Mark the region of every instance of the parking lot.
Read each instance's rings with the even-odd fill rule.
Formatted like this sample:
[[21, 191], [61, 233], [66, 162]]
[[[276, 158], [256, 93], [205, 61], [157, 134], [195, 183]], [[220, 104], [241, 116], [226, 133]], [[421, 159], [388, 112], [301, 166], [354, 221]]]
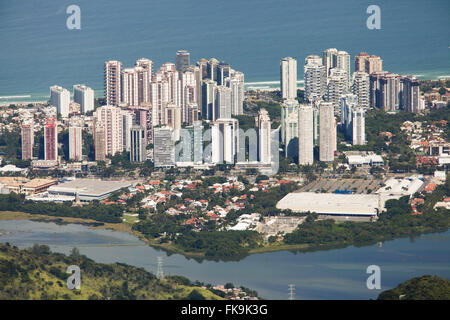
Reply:
[[329, 179], [325, 179], [321, 178], [312, 182], [307, 185], [302, 187], [298, 192], [305, 192], [328, 193], [333, 193], [337, 189], [344, 189], [351, 190], [357, 194], [369, 194], [375, 191], [381, 187], [383, 180], [373, 179]]

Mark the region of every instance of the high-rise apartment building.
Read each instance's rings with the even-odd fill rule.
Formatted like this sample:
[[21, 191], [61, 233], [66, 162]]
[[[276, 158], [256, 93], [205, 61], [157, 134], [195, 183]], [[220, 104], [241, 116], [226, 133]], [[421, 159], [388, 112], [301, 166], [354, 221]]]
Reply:
[[79, 119], [75, 120], [71, 118], [71, 122], [69, 126], [69, 158], [70, 160], [81, 161], [82, 159], [82, 144], [83, 146], [82, 137], [82, 131], [81, 120]]
[[107, 140], [106, 142], [105, 128], [104, 124], [100, 122], [94, 122], [94, 144], [95, 160], [98, 161], [105, 161], [106, 159], [106, 146]]
[[358, 107], [358, 97], [353, 94], [346, 94], [342, 95], [340, 100], [341, 106], [340, 122], [346, 138], [351, 140], [352, 136], [352, 129], [353, 131], [352, 124], [353, 111]]
[[94, 109], [94, 90], [93, 90], [85, 85], [79, 84], [73, 86], [73, 98], [74, 102], [79, 104], [81, 110], [80, 110], [82, 114], [86, 114], [87, 112], [95, 110]]
[[[401, 89], [401, 82], [400, 84], [401, 77], [397, 74], [388, 73], [382, 72], [384, 73], [374, 73], [370, 75], [371, 83], [371, 92], [374, 87], [378, 88], [378, 92], [375, 93], [375, 106], [385, 111], [398, 111], [400, 107]], [[373, 82], [379, 82], [376, 84]]]
[[211, 142], [212, 150], [211, 159], [212, 163], [220, 164], [225, 163], [231, 164], [235, 162], [235, 158], [239, 149], [239, 124], [237, 119], [218, 119], [211, 123]]
[[152, 108], [151, 104], [143, 104], [142, 106], [136, 107], [129, 107], [128, 110], [132, 111], [134, 114], [135, 123], [139, 125], [144, 128], [146, 139], [146, 144], [152, 144], [153, 142], [153, 133], [152, 112]]
[[48, 118], [45, 125], [44, 130], [44, 159], [47, 160], [58, 160], [58, 139], [57, 124], [55, 119], [53, 118]]
[[338, 51], [336, 48], [331, 48], [323, 51], [323, 65], [325, 66], [326, 70], [327, 78], [330, 74], [330, 71], [331, 69], [336, 67], [336, 58]]
[[356, 107], [352, 112], [352, 144], [355, 145], [365, 145], [366, 143], [365, 128], [365, 109], [364, 109], [360, 107]]
[[181, 120], [181, 107], [174, 105], [167, 105], [166, 109], [165, 107], [165, 112], [166, 126], [171, 128], [173, 131], [173, 137], [174, 141], [178, 141], [180, 138]]
[[201, 121], [194, 121], [193, 125], [185, 127], [182, 132], [183, 135], [181, 141], [177, 144], [175, 157], [177, 162], [196, 164], [203, 164], [203, 127]]
[[173, 129], [168, 127], [164, 126], [160, 127], [154, 128], [154, 167], [173, 167], [175, 164], [175, 146], [173, 136]]
[[179, 72], [184, 72], [186, 69], [190, 64], [190, 54], [188, 51], [184, 50], [178, 50], [176, 54], [176, 70]]
[[293, 158], [298, 156], [298, 132], [299, 134], [298, 125], [298, 113], [299, 105], [297, 100], [285, 100], [282, 105], [281, 114], [281, 131], [282, 141], [285, 146], [285, 156], [288, 157]]
[[123, 112], [120, 108], [112, 106], [107, 105], [98, 108], [94, 113], [95, 125], [95, 134], [97, 134], [97, 130], [101, 128], [98, 134], [100, 137], [103, 133], [104, 139], [103, 143], [96, 144], [95, 148], [103, 146], [104, 150], [102, 152], [98, 152], [99, 155], [114, 155], [118, 152], [122, 152], [124, 150], [123, 127]]
[[201, 80], [205, 80], [208, 76], [208, 60], [204, 58], [203, 58], [198, 61], [197, 62], [197, 66], [199, 67], [201, 76]]
[[401, 102], [400, 104], [402, 109], [409, 112], [417, 113], [421, 111], [420, 106], [420, 85], [419, 81], [416, 77], [412, 76], [407, 76], [402, 78], [401, 79]]
[[334, 114], [339, 116], [340, 112], [340, 100], [341, 96], [347, 92], [346, 87], [347, 74], [345, 70], [337, 68], [333, 68], [335, 69], [331, 69], [330, 74], [328, 81], [327, 92], [327, 101], [332, 103], [334, 108]]
[[297, 96], [297, 61], [291, 57], [287, 57], [280, 60], [280, 81], [281, 93], [282, 99], [295, 99]]
[[218, 76], [218, 68], [219, 62], [217, 59], [213, 58], [211, 58], [207, 63], [207, 78], [216, 82], [217, 82]]
[[258, 153], [258, 161], [264, 163], [271, 163], [271, 122], [269, 114], [266, 109], [261, 109], [258, 114], [256, 118], [256, 124], [258, 143], [257, 149]]
[[130, 128], [131, 140], [130, 161], [133, 162], [142, 162], [146, 161], [146, 137], [144, 128], [138, 125], [133, 125], [131, 129]]
[[150, 103], [151, 83], [153, 61], [143, 58], [136, 62], [136, 66], [132, 68], [126, 68], [121, 71], [121, 102], [126, 104], [130, 106], [137, 106], [143, 103]]
[[231, 89], [231, 111], [232, 115], [243, 115], [244, 89], [244, 73], [236, 71], [232, 71], [231, 76], [225, 79], [225, 85]]
[[203, 119], [208, 120], [213, 120], [216, 118], [215, 113], [215, 92], [216, 82], [212, 80], [208, 79], [207, 79], [203, 81], [202, 86], [202, 113]]
[[232, 112], [232, 89], [224, 86], [216, 86], [215, 89], [215, 101], [214, 105], [215, 109], [214, 116], [213, 120], [222, 119], [227, 119], [231, 118]]
[[225, 85], [225, 79], [230, 77], [231, 73], [231, 69], [229, 64], [223, 61], [219, 63], [217, 67], [217, 81], [218, 85]]
[[326, 93], [327, 87], [327, 82], [326, 67], [322, 64], [322, 60], [320, 56], [314, 55], [310, 55], [305, 59], [304, 74], [304, 78], [305, 98], [311, 102], [317, 100], [321, 100]]
[[382, 64], [383, 60], [378, 56], [373, 55], [369, 55], [368, 53], [363, 52], [354, 57], [354, 60], [355, 72], [364, 72], [370, 74], [374, 73], [375, 72], [380, 72], [384, 69]]
[[300, 105], [298, 113], [299, 117], [298, 124], [299, 133], [298, 134], [298, 165], [309, 165], [313, 164], [314, 158], [314, 154], [313, 119], [313, 109], [312, 105], [302, 104], [304, 105]]
[[32, 119], [29, 119], [24, 121], [21, 127], [21, 140], [22, 156], [22, 160], [29, 160], [33, 158], [34, 136], [34, 123]]
[[51, 87], [50, 88], [50, 105], [54, 106], [57, 110], [57, 114], [61, 115], [63, 117], [68, 117], [69, 115], [70, 93], [68, 90], [59, 86], [53, 86]]
[[131, 129], [132, 127], [135, 123], [135, 116], [133, 112], [129, 110], [121, 110], [122, 120], [122, 133], [123, 147], [123, 151], [131, 151]]
[[370, 104], [370, 81], [369, 74], [365, 72], [354, 72], [353, 75], [352, 89], [352, 93], [358, 97], [358, 105], [363, 108], [367, 110], [369, 108]]
[[337, 142], [336, 120], [335, 120], [333, 108], [333, 103], [329, 102], [321, 102], [320, 105], [319, 123], [320, 134], [319, 141], [320, 139], [319, 148], [319, 160], [321, 161], [330, 162], [334, 161], [334, 155], [336, 150]]
[[104, 74], [105, 96], [107, 105], [118, 105], [121, 101], [121, 75], [122, 63], [119, 61], [112, 60], [104, 62]]
[[350, 55], [345, 51], [338, 51], [336, 56], [335, 57], [336, 61], [335, 62], [335, 68], [337, 68], [345, 71], [346, 76], [346, 80], [345, 85], [346, 83], [345, 92], [349, 91], [351, 84], [351, 66]]

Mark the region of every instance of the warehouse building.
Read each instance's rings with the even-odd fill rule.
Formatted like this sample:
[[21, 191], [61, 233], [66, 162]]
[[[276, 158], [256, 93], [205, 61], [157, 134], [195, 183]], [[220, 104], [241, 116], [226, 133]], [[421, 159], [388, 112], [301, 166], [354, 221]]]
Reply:
[[287, 195], [277, 203], [277, 208], [282, 210], [289, 209], [295, 212], [314, 212], [320, 215], [331, 216], [338, 216], [369, 217], [376, 217], [383, 207], [383, 203], [378, 195], [366, 194], [347, 194], [325, 193], [303, 192], [294, 192]]
[[72, 196], [82, 201], [103, 200], [109, 197], [113, 193], [121, 189], [130, 187], [132, 183], [128, 181], [107, 181], [96, 179], [76, 179], [56, 185], [49, 188], [48, 191], [49, 196], [54, 196], [58, 195], [65, 196]]

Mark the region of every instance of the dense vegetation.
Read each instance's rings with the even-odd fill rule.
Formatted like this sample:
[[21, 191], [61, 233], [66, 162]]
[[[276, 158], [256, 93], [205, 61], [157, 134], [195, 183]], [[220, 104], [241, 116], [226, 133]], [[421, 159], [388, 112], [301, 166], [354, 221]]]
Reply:
[[204, 231], [196, 232], [190, 231], [178, 237], [174, 242], [176, 246], [186, 251], [193, 252], [204, 252], [206, 258], [210, 258], [216, 260], [239, 260], [248, 255], [248, 250], [257, 247], [259, 242], [262, 240], [261, 235], [255, 231], [214, 231], [210, 232]]
[[[441, 120], [446, 120], [447, 124], [444, 128], [444, 138], [450, 139], [450, 106], [431, 111], [424, 115], [417, 115], [413, 113], [401, 111], [395, 114], [391, 114], [378, 109], [369, 110], [366, 115], [365, 123], [366, 127], [367, 145], [346, 146], [343, 144], [338, 144], [339, 151], [353, 150], [374, 151], [379, 154], [382, 153], [387, 153], [390, 169], [395, 172], [410, 172], [416, 168], [415, 156], [414, 151], [410, 149], [407, 135], [399, 129], [405, 121], [418, 121], [422, 122], [426, 125]], [[391, 139], [380, 135], [381, 132], [389, 132], [393, 135]], [[385, 143], [389, 141], [389, 146]]]
[[114, 223], [118, 223], [122, 222], [121, 218], [122, 216], [123, 208], [118, 205], [105, 205], [96, 201], [94, 201], [86, 205], [80, 206], [72, 206], [72, 202], [62, 203], [63, 204], [53, 203], [37, 202], [25, 200], [25, 196], [14, 193], [12, 193], [5, 195], [0, 195], [0, 211], [18, 211], [32, 214], [36, 214], [60, 217], [71, 217], [87, 219], [91, 219], [103, 222]]
[[[205, 178], [202, 184], [191, 190], [184, 191], [182, 198], [173, 197], [164, 204], [158, 204], [157, 209], [158, 213], [151, 215], [146, 219], [133, 225], [133, 229], [143, 234], [147, 239], [156, 240], [160, 243], [166, 243], [170, 242], [177, 248], [189, 253], [201, 253], [206, 259], [217, 260], [238, 260], [248, 255], [249, 250], [258, 247], [263, 242], [262, 235], [254, 231], [224, 231], [213, 221], [209, 221], [204, 224], [201, 231], [194, 231], [192, 226], [183, 223], [188, 218], [202, 215], [200, 211], [189, 215], [182, 215], [171, 216], [164, 213], [168, 208], [183, 203], [186, 198], [198, 200], [203, 199], [208, 199], [208, 210], [217, 205], [223, 206], [226, 198], [235, 195], [248, 194], [245, 210], [231, 210], [224, 220], [232, 225], [241, 214], [258, 212], [264, 216], [284, 214], [293, 214], [288, 210], [282, 211], [276, 208], [277, 202], [288, 193], [294, 191], [298, 186], [294, 183], [287, 183], [270, 189], [270, 192], [259, 191], [253, 192], [246, 190], [240, 192], [235, 189], [228, 190], [228, 194], [216, 194], [207, 187], [217, 183], [225, 182], [226, 178], [216, 176]], [[268, 177], [262, 176], [257, 176], [260, 181]]]
[[[39, 299], [50, 300], [61, 299], [70, 300], [74, 299], [93, 300], [116, 299], [120, 300], [131, 299], [221, 299], [209, 290], [194, 285], [187, 278], [174, 276], [159, 279], [144, 269], [120, 263], [112, 264], [100, 264], [82, 255], [74, 248], [69, 256], [58, 253], [51, 253], [48, 246], [34, 245], [32, 248], [21, 250], [8, 244], [0, 244], [0, 299]], [[66, 272], [68, 265], [76, 265], [80, 267], [81, 273], [81, 288], [73, 290], [67, 288], [66, 281], [69, 276]]]
[[437, 276], [426, 275], [408, 280], [400, 284], [394, 289], [384, 291], [379, 294], [378, 300], [450, 300], [450, 282], [448, 279], [444, 279]]

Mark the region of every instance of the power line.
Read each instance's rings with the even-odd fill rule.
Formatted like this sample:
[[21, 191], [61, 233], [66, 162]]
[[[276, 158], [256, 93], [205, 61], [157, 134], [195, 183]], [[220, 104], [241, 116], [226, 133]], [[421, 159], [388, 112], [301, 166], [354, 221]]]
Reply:
[[163, 257], [159, 256], [158, 258], [157, 256], [157, 275], [156, 273], [157, 278], [164, 278], [163, 265]]
[[294, 298], [295, 292], [294, 294], [295, 289], [295, 285], [293, 284], [289, 284], [289, 300], [294, 300]]

